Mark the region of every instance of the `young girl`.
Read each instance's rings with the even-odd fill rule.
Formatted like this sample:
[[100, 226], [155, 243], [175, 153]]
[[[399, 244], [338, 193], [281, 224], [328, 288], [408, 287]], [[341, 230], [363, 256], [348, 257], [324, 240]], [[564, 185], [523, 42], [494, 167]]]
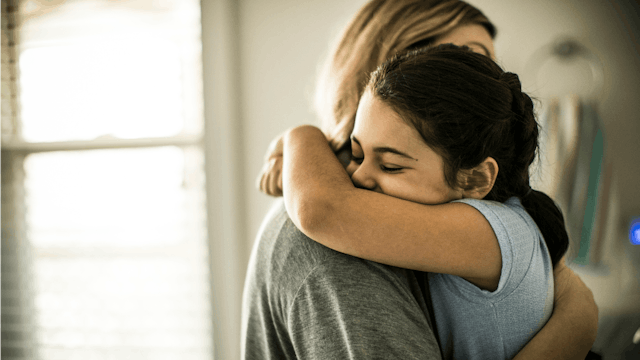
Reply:
[[283, 189], [287, 211], [298, 228], [311, 238], [334, 250], [365, 259], [400, 267], [431, 272], [429, 280], [439, 340], [445, 358], [480, 359], [512, 358], [550, 318], [553, 305], [553, 267], [565, 253], [569, 242], [561, 213], [550, 197], [529, 187], [529, 167], [535, 156], [538, 140], [538, 126], [534, 117], [532, 100], [521, 91], [518, 76], [504, 71], [489, 58], [451, 45], [415, 51], [387, 61], [373, 73], [360, 101], [351, 138], [352, 158], [346, 173], [329, 146], [323, 132], [309, 125], [289, 130], [284, 139]]

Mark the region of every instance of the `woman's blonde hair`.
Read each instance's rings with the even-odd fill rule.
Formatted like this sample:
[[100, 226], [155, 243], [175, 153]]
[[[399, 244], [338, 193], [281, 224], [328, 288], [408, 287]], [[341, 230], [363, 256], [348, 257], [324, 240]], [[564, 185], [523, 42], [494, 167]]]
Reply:
[[320, 74], [316, 90], [315, 103], [316, 111], [321, 120], [322, 128], [334, 150], [340, 149], [348, 141], [354, 126], [355, 116], [360, 97], [370, 73], [382, 63], [397, 53], [413, 47], [426, 45], [435, 38], [446, 33], [459, 25], [479, 24], [485, 27], [493, 38], [495, 34], [495, 28], [484, 14], [474, 7], [462, 1], [456, 0], [372, 0], [363, 6], [344, 30]]

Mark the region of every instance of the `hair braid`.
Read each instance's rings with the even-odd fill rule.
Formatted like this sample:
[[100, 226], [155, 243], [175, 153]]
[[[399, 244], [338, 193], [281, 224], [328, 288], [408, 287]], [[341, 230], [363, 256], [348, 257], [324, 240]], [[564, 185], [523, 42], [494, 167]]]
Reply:
[[521, 84], [517, 75], [505, 71], [500, 77], [500, 81], [504, 82], [512, 92], [512, 99], [511, 110], [514, 114], [512, 126], [512, 132], [514, 136], [514, 155], [512, 168], [513, 184], [512, 190], [521, 200], [523, 206], [538, 225], [546, 241], [553, 264], [557, 264], [568, 249], [569, 241], [562, 212], [552, 199], [542, 192], [531, 190], [529, 182], [529, 167], [535, 158], [538, 147], [539, 128], [534, 116], [533, 103], [530, 97], [521, 91]]
[[529, 180], [529, 166], [534, 162], [538, 147], [538, 142], [539, 128], [534, 116], [533, 103], [530, 97], [526, 94], [522, 92], [521, 84], [517, 75], [510, 72], [503, 72], [500, 77], [499, 80], [510, 89], [512, 97], [511, 101], [512, 125], [511, 123], [514, 145], [512, 168], [512, 190], [521, 197], [526, 195], [529, 191], [530, 187]]

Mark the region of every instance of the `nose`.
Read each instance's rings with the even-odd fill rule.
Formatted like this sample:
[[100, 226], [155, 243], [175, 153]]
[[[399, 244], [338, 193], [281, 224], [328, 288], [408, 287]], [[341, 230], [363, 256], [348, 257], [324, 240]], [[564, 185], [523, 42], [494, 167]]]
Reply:
[[370, 190], [374, 190], [377, 188], [377, 184], [374, 178], [371, 174], [371, 171], [368, 171], [367, 167], [363, 164], [358, 165], [353, 162], [348, 166], [347, 170], [351, 177], [352, 181], [356, 187]]

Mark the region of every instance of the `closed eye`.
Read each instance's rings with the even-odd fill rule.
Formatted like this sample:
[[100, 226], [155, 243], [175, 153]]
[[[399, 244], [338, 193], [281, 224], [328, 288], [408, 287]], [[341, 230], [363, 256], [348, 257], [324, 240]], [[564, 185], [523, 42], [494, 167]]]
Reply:
[[352, 154], [351, 155], [351, 161], [356, 162], [354, 163], [361, 164], [363, 161], [364, 157], [357, 157]]
[[385, 172], [391, 173], [395, 173], [400, 171], [404, 169], [405, 168], [399, 167], [389, 167], [382, 165], [379, 167]]

